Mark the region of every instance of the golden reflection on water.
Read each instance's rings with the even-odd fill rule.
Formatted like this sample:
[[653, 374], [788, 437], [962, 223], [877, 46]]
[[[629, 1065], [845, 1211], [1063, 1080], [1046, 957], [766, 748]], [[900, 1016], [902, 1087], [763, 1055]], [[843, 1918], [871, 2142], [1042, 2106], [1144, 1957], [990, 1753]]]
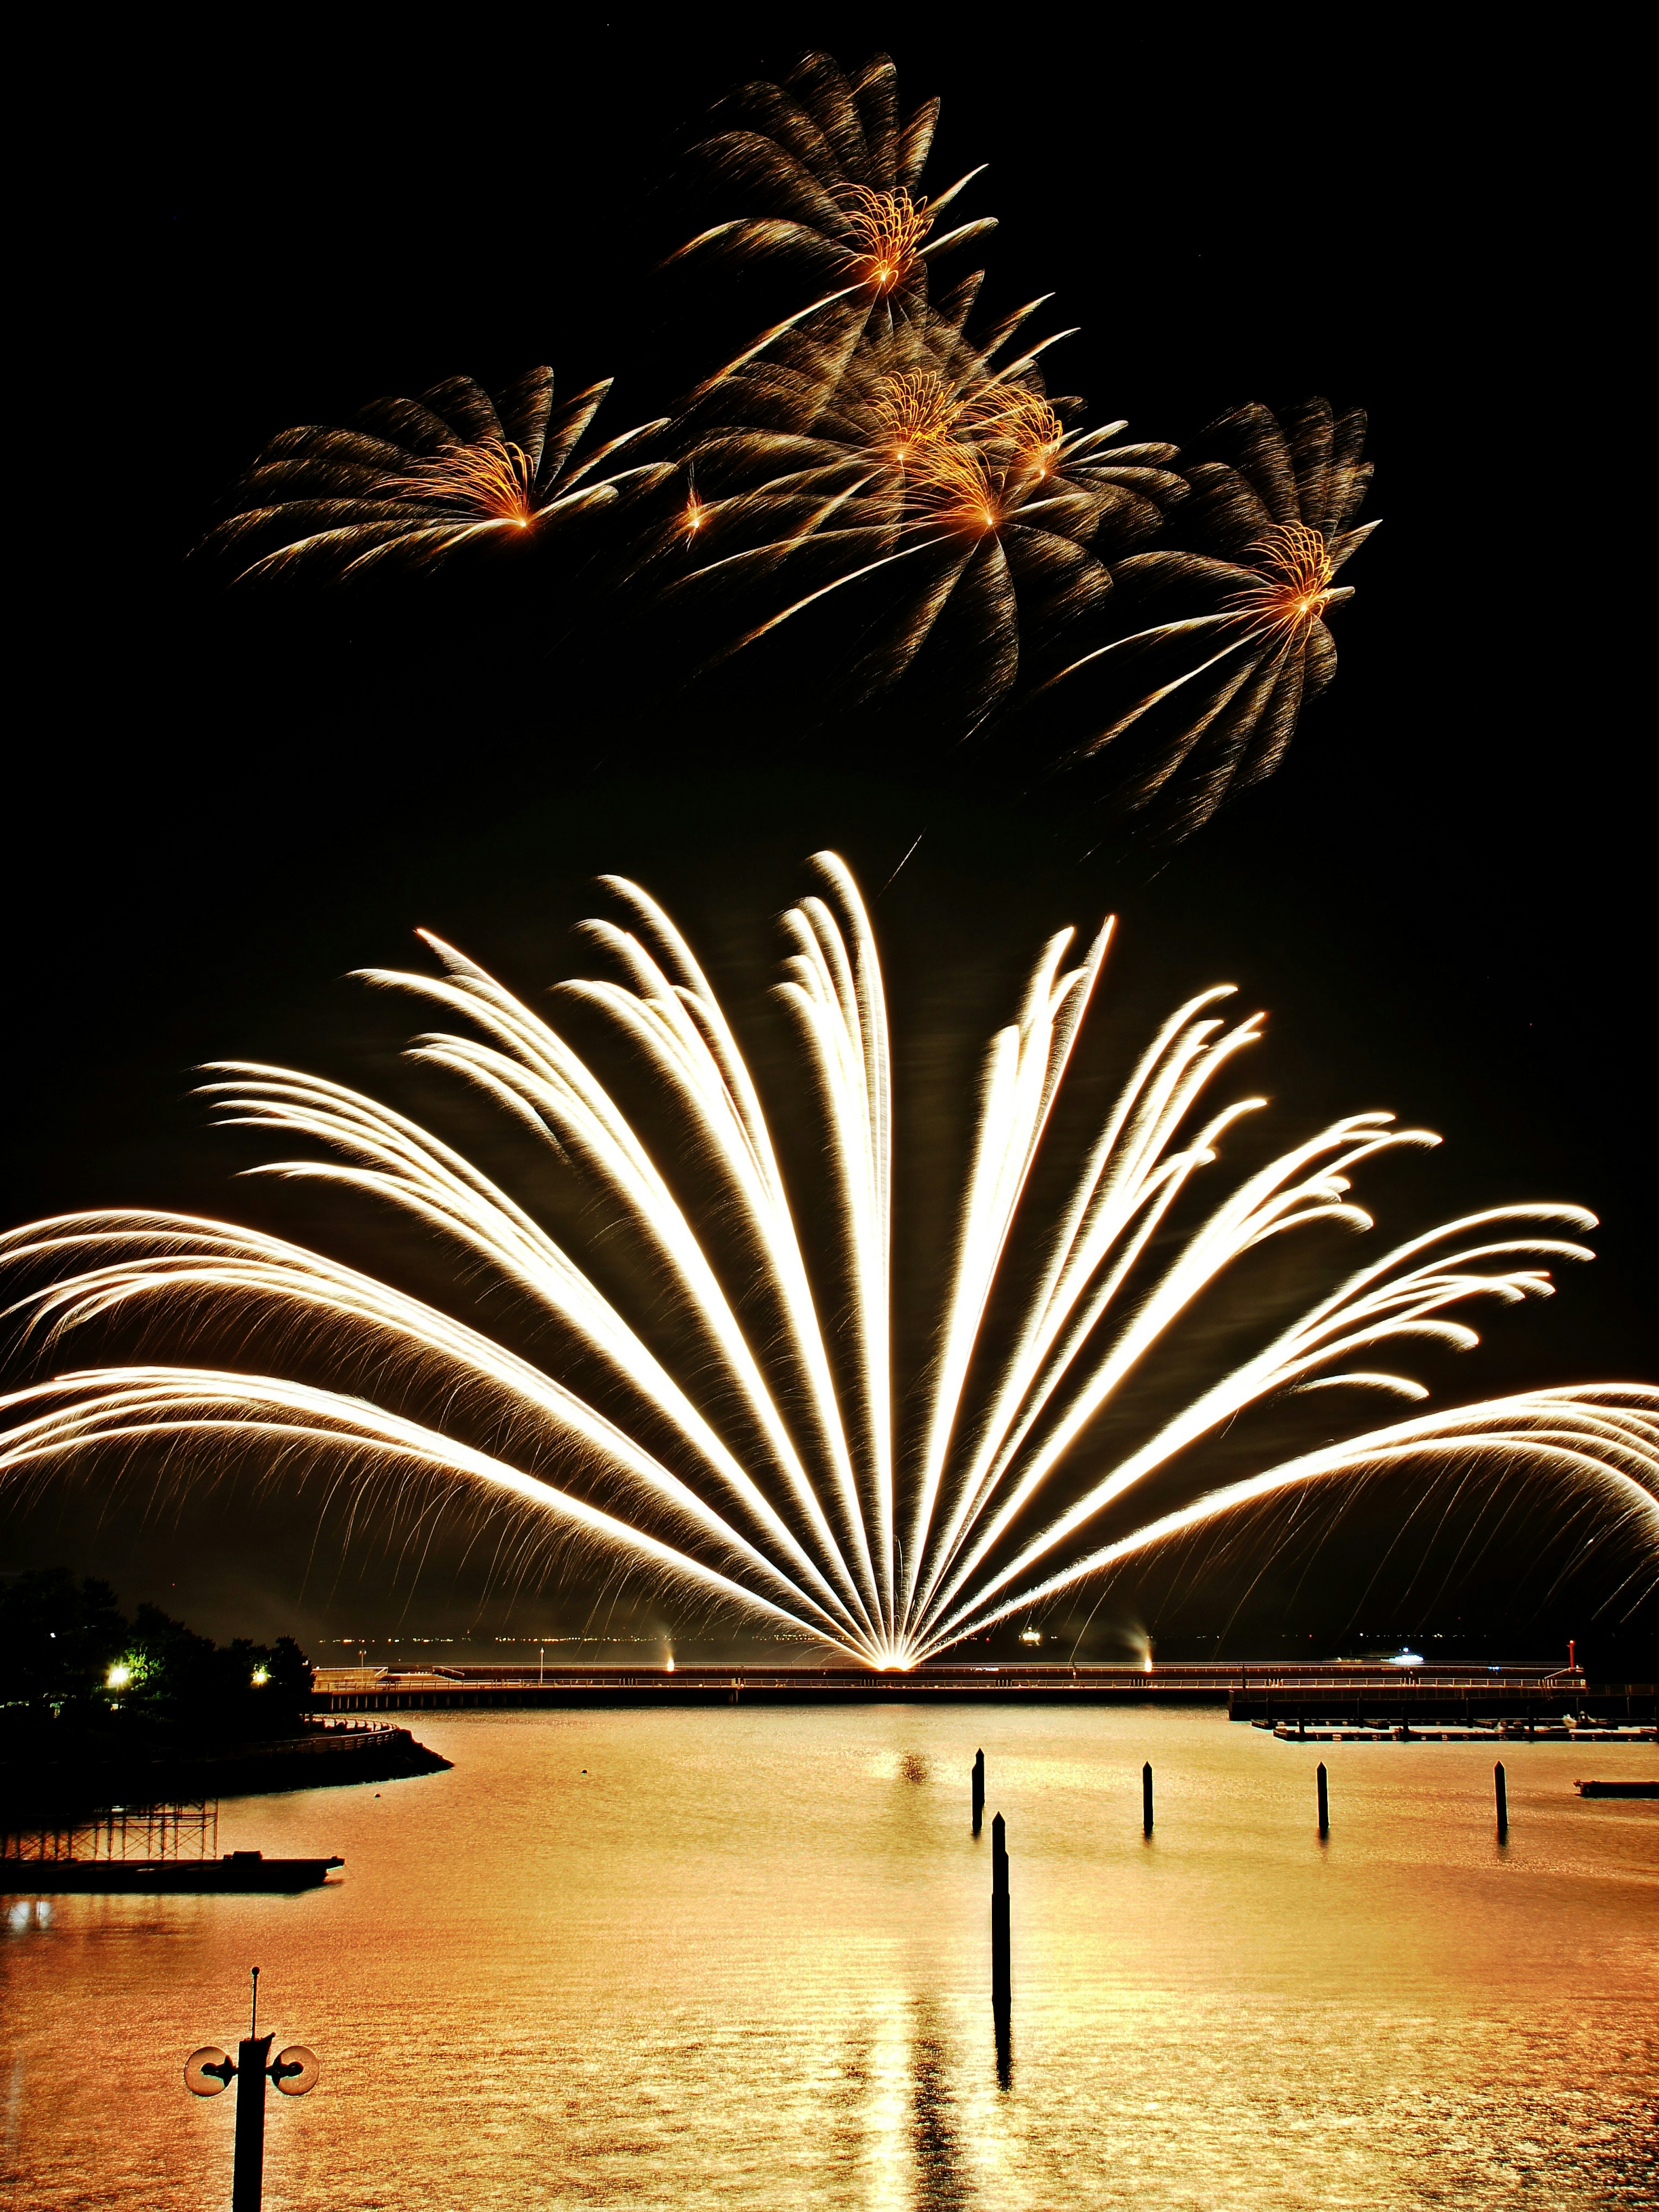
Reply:
[[[1136, 2212], [1288, 2212], [1534, 2204], [1555, 2211], [1652, 2203], [1659, 2051], [1659, 1807], [1577, 1799], [1573, 1777], [1654, 1772], [1652, 1748], [1537, 1745], [1506, 1748], [1511, 1830], [1497, 1844], [1487, 1747], [1282, 1744], [1212, 1713], [881, 1709], [422, 1717], [416, 1733], [457, 1763], [447, 1775], [225, 1804], [220, 1847], [346, 1857], [329, 1890], [299, 1898], [4, 1899], [0, 1932], [0, 2202], [37, 2207], [197, 2208], [228, 2202], [233, 2100], [197, 2104], [179, 2080], [190, 2049], [243, 2033], [248, 1966], [261, 1965], [261, 2023], [319, 2053], [320, 2086], [300, 2105], [270, 2100], [265, 2203], [272, 2209], [584, 2207], [1136, 2208]], [[1000, 2082], [989, 2000], [989, 1814], [1009, 1820], [1015, 2014], [1006, 2086]], [[987, 1833], [970, 1836], [968, 1775], [976, 1745], [988, 1753]], [[1314, 1767], [1330, 1768], [1332, 1837], [1316, 1836]], [[1157, 1832], [1140, 1834], [1141, 1760], [1157, 1772]]]

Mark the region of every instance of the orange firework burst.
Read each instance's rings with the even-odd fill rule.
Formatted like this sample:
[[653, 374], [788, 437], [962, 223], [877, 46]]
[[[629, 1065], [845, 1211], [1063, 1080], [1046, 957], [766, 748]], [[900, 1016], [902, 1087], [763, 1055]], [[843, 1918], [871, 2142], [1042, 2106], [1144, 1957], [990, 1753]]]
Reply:
[[[816, 608], [820, 623], [842, 611], [861, 647], [842, 663], [854, 696], [866, 697], [906, 676], [925, 646], [943, 693], [977, 718], [1006, 696], [1024, 665], [1053, 652], [1052, 638], [1111, 589], [1103, 553], [1146, 538], [1185, 487], [1169, 467], [1173, 448], [1115, 446], [1121, 422], [1069, 433], [1042, 387], [1034, 345], [1003, 362], [1033, 309], [1021, 308], [982, 339], [964, 328], [977, 287], [972, 281], [938, 309], [919, 301], [902, 317], [872, 319], [849, 350], [837, 325], [795, 330], [766, 358], [749, 362], [722, 387], [731, 419], [699, 434], [693, 449], [700, 479], [719, 488], [708, 507], [709, 543], [670, 587], [742, 608], [741, 625], [716, 659]], [[775, 587], [786, 572], [793, 587], [781, 602]]]
[[440, 511], [523, 529], [530, 526], [536, 516], [535, 467], [521, 447], [507, 441], [487, 437], [475, 444], [447, 447], [413, 459], [401, 476], [387, 480], [387, 494], [420, 501]]
[[932, 520], [942, 529], [979, 538], [999, 530], [1006, 519], [1006, 507], [988, 454], [974, 443], [951, 441], [927, 446], [917, 456], [912, 471], [911, 499], [918, 515]]
[[1276, 526], [1247, 550], [1259, 562], [1249, 583], [1223, 602], [1224, 606], [1244, 620], [1291, 638], [1320, 619], [1332, 602], [1350, 597], [1349, 590], [1332, 588], [1333, 559], [1322, 532], [1299, 522]]
[[1315, 401], [1281, 417], [1249, 405], [1211, 425], [1188, 462], [1166, 443], [1121, 443], [1121, 421], [1085, 428], [1081, 398], [1048, 395], [1039, 356], [1068, 331], [1030, 341], [1030, 301], [988, 331], [969, 328], [982, 276], [963, 276], [942, 299], [928, 292], [935, 257], [994, 227], [988, 220], [942, 228], [940, 216], [978, 170], [936, 193], [921, 188], [939, 103], [902, 113], [892, 62], [880, 56], [854, 74], [810, 53], [782, 81], [738, 87], [689, 159], [725, 215], [668, 258], [706, 274], [726, 254], [795, 305], [683, 401], [662, 460], [617, 467], [612, 458], [642, 431], [579, 451], [606, 386], [595, 386], [555, 414], [551, 371], [539, 368], [495, 398], [466, 377], [370, 409], [353, 428], [296, 428], [271, 441], [209, 541], [247, 575], [301, 567], [348, 578], [385, 564], [428, 566], [470, 545], [525, 545], [554, 520], [660, 484], [664, 494], [623, 514], [617, 538], [579, 539], [587, 580], [601, 576], [614, 620], [641, 615], [674, 634], [659, 663], [707, 670], [784, 627], [814, 658], [813, 700], [828, 712], [904, 683], [906, 704], [975, 729], [994, 711], [1020, 763], [1109, 761], [1114, 793], [1130, 810], [1183, 836], [1282, 758], [1304, 705], [1330, 682], [1337, 659], [1327, 617], [1353, 594], [1338, 575], [1374, 525], [1356, 522], [1368, 483], [1364, 416]]
[[1176, 671], [1146, 690], [1144, 675], [1127, 677], [1139, 690], [1070, 756], [1090, 759], [1134, 732], [1139, 757], [1124, 789], [1132, 810], [1152, 810], [1161, 828], [1178, 838], [1204, 823], [1224, 799], [1272, 774], [1289, 745], [1302, 706], [1329, 684], [1337, 653], [1324, 617], [1353, 593], [1334, 579], [1376, 525], [1355, 522], [1372, 472], [1362, 460], [1366, 417], [1357, 409], [1338, 416], [1319, 398], [1279, 418], [1259, 404], [1240, 409], [1210, 428], [1200, 442], [1217, 453], [1183, 470], [1194, 495], [1182, 511], [1188, 547], [1133, 554], [1114, 570], [1130, 598], [1177, 590], [1199, 593], [1198, 611], [1123, 634], [1069, 664], [1062, 676], [1091, 669], [1097, 681], [1174, 659]]
[[913, 371], [885, 375], [878, 381], [869, 398], [872, 427], [872, 448], [879, 457], [903, 466], [919, 459], [923, 451], [950, 437], [959, 416], [959, 406], [941, 376], [935, 373]]
[[416, 566], [441, 560], [468, 544], [528, 539], [557, 516], [615, 501], [623, 487], [652, 483], [670, 473], [666, 463], [609, 466], [620, 450], [662, 424], [643, 424], [601, 446], [577, 451], [610, 386], [595, 384], [556, 410], [553, 372], [545, 366], [530, 372], [494, 398], [469, 377], [453, 377], [417, 399], [385, 398], [366, 410], [354, 428], [305, 426], [282, 433], [269, 444], [237, 489], [238, 509], [209, 535], [208, 548], [238, 559], [240, 575], [273, 574], [302, 565], [343, 579], [361, 575], [390, 559]]
[[1004, 450], [1025, 468], [1041, 477], [1048, 474], [1056, 464], [1065, 437], [1064, 427], [1053, 406], [1042, 393], [1016, 382], [999, 381], [977, 389], [964, 397], [964, 416], [976, 434], [986, 445]]
[[860, 185], [848, 187], [846, 227], [851, 250], [862, 264], [864, 281], [879, 293], [890, 293], [909, 275], [922, 242], [933, 225], [926, 198], [914, 202], [906, 188], [878, 192]]
[[669, 260], [711, 252], [744, 258], [785, 257], [800, 264], [811, 295], [697, 388], [701, 398], [799, 325], [832, 313], [844, 350], [849, 352], [873, 313], [908, 313], [926, 303], [928, 261], [995, 227], [988, 217], [940, 231], [936, 219], [978, 172], [975, 170], [930, 199], [917, 191], [939, 111], [935, 99], [902, 119], [893, 64], [878, 55], [851, 78], [826, 55], [808, 54], [781, 83], [756, 82], [739, 88], [721, 106], [724, 128], [694, 148], [691, 159], [703, 182], [721, 200], [738, 199], [743, 210], [699, 232]]

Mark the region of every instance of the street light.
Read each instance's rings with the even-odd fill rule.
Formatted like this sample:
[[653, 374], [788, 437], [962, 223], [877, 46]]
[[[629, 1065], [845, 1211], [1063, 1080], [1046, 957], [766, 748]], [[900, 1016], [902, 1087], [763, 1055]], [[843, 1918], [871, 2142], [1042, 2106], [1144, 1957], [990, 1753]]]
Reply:
[[238, 2083], [233, 2184], [232, 2212], [262, 2212], [264, 2087], [267, 2075], [280, 2093], [289, 2096], [305, 2095], [316, 2083], [319, 2069], [315, 2055], [302, 2046], [289, 2046], [272, 2062], [269, 2056], [272, 2034], [257, 2035], [257, 1998], [259, 1968], [252, 1968], [252, 1998], [249, 2036], [240, 2041], [235, 2063], [216, 2046], [204, 2046], [192, 2052], [183, 2067], [185, 2084], [192, 2095], [206, 2098], [222, 2094], [234, 2078]]

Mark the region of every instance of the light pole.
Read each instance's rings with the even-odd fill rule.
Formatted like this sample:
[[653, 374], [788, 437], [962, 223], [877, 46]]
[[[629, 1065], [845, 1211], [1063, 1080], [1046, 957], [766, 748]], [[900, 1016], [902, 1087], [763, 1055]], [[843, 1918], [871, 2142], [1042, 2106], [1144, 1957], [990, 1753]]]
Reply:
[[252, 1968], [252, 1997], [249, 2035], [240, 2042], [235, 2063], [216, 2046], [206, 2046], [193, 2051], [183, 2068], [185, 2086], [194, 2096], [210, 2097], [222, 2094], [234, 2078], [238, 2082], [231, 2212], [262, 2212], [264, 2087], [267, 2075], [281, 2094], [292, 2097], [306, 2094], [317, 2081], [319, 2064], [312, 2051], [301, 2046], [289, 2046], [273, 2061], [269, 2058], [273, 2035], [256, 2033], [258, 1967]]

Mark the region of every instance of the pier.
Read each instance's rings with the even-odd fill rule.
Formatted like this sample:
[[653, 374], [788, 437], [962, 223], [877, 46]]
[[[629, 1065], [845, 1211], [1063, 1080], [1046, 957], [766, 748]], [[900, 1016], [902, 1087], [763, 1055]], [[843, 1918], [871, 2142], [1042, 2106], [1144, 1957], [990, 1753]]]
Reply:
[[1357, 1664], [1173, 1663], [1149, 1667], [1016, 1663], [930, 1665], [906, 1673], [880, 1673], [841, 1664], [524, 1665], [453, 1665], [414, 1670], [360, 1668], [318, 1670], [311, 1710], [320, 1716], [468, 1709], [921, 1703], [933, 1705], [1016, 1703], [1225, 1705], [1231, 1719], [1295, 1729], [1348, 1726], [1374, 1733], [1409, 1726], [1565, 1725], [1568, 1719], [1630, 1725], [1659, 1722], [1659, 1686], [1650, 1683], [1590, 1683], [1582, 1672], [1517, 1664], [1483, 1668]]

